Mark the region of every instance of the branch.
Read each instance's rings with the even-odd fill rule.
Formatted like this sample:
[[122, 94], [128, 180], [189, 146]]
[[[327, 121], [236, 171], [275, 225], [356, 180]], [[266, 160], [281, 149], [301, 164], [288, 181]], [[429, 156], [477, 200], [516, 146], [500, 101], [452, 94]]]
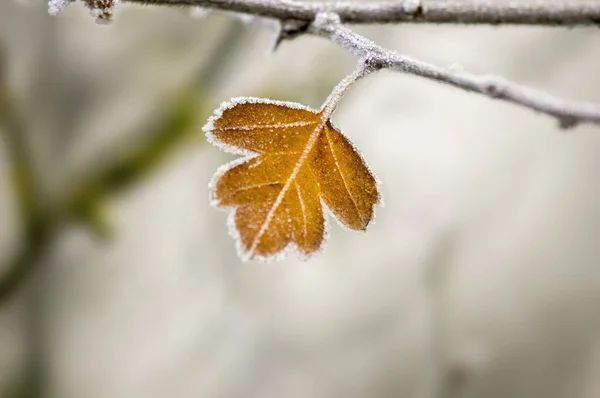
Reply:
[[490, 76], [481, 76], [468, 73], [455, 71], [412, 59], [382, 47], [362, 36], [341, 25], [340, 20], [337, 15], [328, 13], [318, 15], [314, 22], [308, 29], [309, 33], [329, 39], [357, 56], [366, 59], [373, 67], [381, 69], [389, 69], [422, 77], [450, 85], [471, 92], [479, 93], [489, 97], [519, 105], [556, 118], [561, 128], [570, 128], [582, 123], [600, 124], [600, 104], [565, 100], [539, 91], [518, 85], [500, 77]]
[[411, 22], [500, 23], [558, 25], [579, 25], [600, 24], [600, 0], [522, 0], [518, 2], [506, 0], [404, 0], [372, 3], [340, 2], [331, 3], [264, 0], [121, 0], [125, 2], [160, 5], [190, 5], [273, 18], [280, 21], [281, 29], [277, 42], [306, 33], [324, 37], [371, 63], [374, 69], [389, 69], [430, 79], [472, 92], [482, 94], [492, 98], [516, 104], [556, 118], [561, 128], [570, 128], [582, 123], [600, 124], [600, 104], [570, 101], [528, 88], [495, 76], [480, 76], [464, 72], [455, 71], [412, 59], [381, 47], [342, 25], [344, 22], [353, 23]]
[[122, 2], [150, 5], [191, 6], [243, 13], [281, 20], [299, 20], [309, 22], [315, 19], [316, 15], [322, 12], [329, 12], [338, 14], [342, 23], [368, 24], [373, 23], [397, 23], [401, 22], [422, 23], [500, 24], [541, 25], [553, 26], [600, 25], [600, 1], [594, 0], [422, 0], [403, 0], [362, 3], [345, 1], [335, 2], [303, 2], [292, 0], [122, 0]]
[[[364, 3], [337, 2], [333, 3], [305, 2], [290, 0], [121, 0], [132, 3], [163, 5], [184, 5], [218, 9], [272, 18], [280, 21], [281, 29], [276, 43], [306, 33], [327, 38], [356, 55], [371, 63], [370, 68], [379, 69], [389, 69], [427, 78], [469, 91], [522, 106], [556, 118], [561, 128], [570, 128], [582, 123], [600, 124], [600, 104], [571, 101], [549, 95], [539, 91], [518, 85], [500, 77], [474, 75], [469, 73], [455, 71], [412, 59], [382, 47], [343, 26], [344, 22], [357, 23], [414, 21], [425, 22], [485, 23], [511, 23], [553, 25], [577, 25], [600, 24], [600, 0], [522, 0], [518, 2], [506, 0], [401, 0], [394, 2]], [[92, 8], [102, 4], [102, 14], [110, 15], [119, 0], [110, 0], [100, 3], [96, 0], [82, 0]], [[74, 0], [50, 0], [49, 7], [51, 12], [58, 10]]]

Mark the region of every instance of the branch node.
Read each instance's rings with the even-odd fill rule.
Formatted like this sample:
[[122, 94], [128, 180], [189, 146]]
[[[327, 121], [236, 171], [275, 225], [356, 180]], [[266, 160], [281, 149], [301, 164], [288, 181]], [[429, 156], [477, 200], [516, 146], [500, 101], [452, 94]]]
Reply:
[[501, 98], [503, 95], [501, 88], [495, 83], [493, 82], [489, 82], [491, 83], [486, 83], [483, 88], [484, 88], [484, 92], [493, 98]]
[[405, 0], [402, 4], [402, 12], [410, 15], [417, 19], [423, 16], [424, 12], [423, 7], [420, 0]]
[[371, 71], [377, 71], [385, 68], [389, 66], [387, 62], [382, 58], [374, 54], [368, 54], [360, 59], [360, 64], [362, 62], [363, 68], [367, 69]]
[[558, 118], [559, 126], [561, 129], [566, 130], [571, 129], [575, 127], [579, 124], [579, 121], [573, 116], [563, 116]]
[[291, 40], [296, 38], [307, 32], [310, 22], [302, 20], [294, 19], [288, 19], [279, 21], [279, 30], [276, 39], [272, 48], [272, 53], [276, 50], [283, 41], [287, 40]]

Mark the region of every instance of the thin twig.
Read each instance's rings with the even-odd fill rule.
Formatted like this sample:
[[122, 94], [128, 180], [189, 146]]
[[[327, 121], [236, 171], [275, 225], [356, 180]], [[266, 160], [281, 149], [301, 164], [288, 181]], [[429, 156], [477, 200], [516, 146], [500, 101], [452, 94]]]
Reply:
[[509, 81], [501, 77], [476, 75], [465, 72], [455, 71], [412, 59], [382, 47], [342, 25], [337, 15], [329, 13], [319, 14], [308, 30], [311, 34], [327, 38], [357, 56], [368, 59], [374, 64], [379, 64], [380, 68], [388, 69], [423, 77], [450, 85], [471, 92], [479, 93], [489, 97], [519, 105], [556, 118], [561, 128], [570, 128], [582, 123], [600, 124], [600, 104], [565, 100]]
[[328, 2], [303, 2], [291, 0], [122, 0], [122, 2], [152, 5], [193, 6], [237, 12], [283, 20], [299, 20], [310, 22], [321, 12], [331, 12], [339, 15], [342, 23], [354, 23], [358, 24], [410, 22], [415, 23], [505, 24], [544, 25], [555, 26], [600, 25], [600, 1], [594, 0], [456, 0], [406, 0], [371, 2], [352, 2], [348, 1]]
[[329, 120], [344, 95], [351, 86], [359, 80], [365, 77], [378, 69], [369, 63], [365, 59], [361, 59], [358, 64], [356, 70], [337, 84], [323, 104], [321, 108], [322, 115], [321, 118], [324, 124]]

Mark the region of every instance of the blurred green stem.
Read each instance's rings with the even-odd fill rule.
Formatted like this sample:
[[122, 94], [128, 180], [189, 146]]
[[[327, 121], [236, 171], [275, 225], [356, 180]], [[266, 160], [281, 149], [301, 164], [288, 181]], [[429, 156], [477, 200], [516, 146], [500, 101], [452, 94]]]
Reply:
[[24, 226], [24, 242], [5, 274], [0, 276], [0, 306], [11, 298], [39, 262], [39, 257], [51, 239], [56, 238], [59, 229], [70, 221], [81, 222], [101, 236], [111, 235], [110, 225], [103, 215], [102, 208], [106, 199], [140, 181], [162, 164], [181, 146], [197, 135], [207, 109], [205, 97], [222, 82], [224, 68], [240, 43], [244, 39], [245, 27], [238, 21], [234, 21], [215, 47], [214, 53], [209, 55], [209, 61], [184, 89], [172, 99], [160, 122], [154, 125], [144, 134], [145, 138], [138, 146], [116, 157], [111, 163], [83, 181], [66, 190], [67, 194], [54, 208], [42, 207], [31, 151], [26, 141], [25, 129], [13, 108], [3, 69], [6, 63], [0, 58], [0, 126], [5, 134], [11, 163], [12, 179], [20, 209], [21, 218]]
[[[105, 236], [110, 233], [109, 222], [103, 217], [102, 206], [108, 197], [137, 183], [165, 162], [177, 149], [196, 135], [206, 111], [205, 95], [220, 83], [224, 66], [244, 36], [245, 30], [237, 20], [220, 40], [214, 53], [209, 56], [208, 64], [170, 101], [159, 122], [144, 130], [144, 140], [135, 147], [115, 158], [111, 163], [83, 181], [75, 183], [72, 188], [66, 190], [67, 195], [54, 206], [44, 204], [30, 144], [27, 139], [26, 129], [14, 107], [14, 103], [7, 83], [5, 55], [0, 46], [0, 130], [3, 134], [9, 158], [11, 179], [19, 209], [19, 214], [23, 227], [23, 242], [6, 271], [0, 277], [0, 308], [10, 302], [40, 263], [43, 253], [60, 234], [61, 227], [73, 221], [82, 222], [99, 235]], [[31, 290], [28, 318], [28, 344], [29, 360], [24, 378], [15, 388], [14, 396], [21, 398], [38, 398], [45, 395], [46, 369], [40, 303], [44, 300], [43, 293], [34, 285]]]
[[70, 190], [64, 201], [62, 210], [66, 217], [82, 222], [90, 227], [98, 234], [105, 237], [111, 235], [111, 227], [103, 215], [102, 208], [104, 203], [108, 197], [129, 187], [141, 180], [159, 166], [178, 148], [195, 135], [195, 128], [200, 122], [200, 115], [203, 115], [203, 97], [201, 93], [190, 90], [175, 98], [171, 102], [172, 106], [157, 125], [137, 147], [120, 155], [110, 164]]
[[47, 239], [50, 224], [42, 214], [40, 207], [37, 177], [31, 151], [26, 138], [24, 125], [15, 111], [14, 106], [6, 77], [6, 62], [4, 52], [0, 50], [0, 129], [4, 134], [9, 156], [10, 174], [15, 193], [24, 230], [24, 241], [12, 265], [0, 279], [0, 303], [4, 302], [17, 288], [29, 273]]
[[[21, 286], [38, 263], [48, 240], [52, 235], [49, 221], [41, 208], [41, 195], [31, 147], [27, 139], [25, 127], [15, 109], [10, 90], [7, 83], [5, 54], [0, 48], [0, 129], [4, 134], [4, 140], [8, 150], [10, 175], [17, 202], [19, 215], [23, 225], [23, 241], [11, 265], [0, 278], [0, 305], [8, 303], [13, 295]], [[22, 382], [16, 384], [14, 394], [19, 397], [42, 397], [40, 370], [36, 349], [39, 345], [35, 337], [38, 333], [37, 329], [29, 327], [27, 372]], [[32, 316], [38, 312], [34, 311], [27, 311], [28, 321], [32, 321]]]
[[102, 205], [106, 198], [132, 185], [157, 168], [180, 146], [196, 137], [207, 110], [206, 94], [216, 89], [222, 80], [224, 67], [229, 61], [236, 48], [244, 37], [245, 28], [239, 21], [233, 21], [216, 46], [207, 63], [185, 88], [170, 101], [171, 106], [163, 116], [161, 121], [150, 129], [143, 144], [117, 158], [109, 165], [73, 189], [65, 200], [64, 209], [66, 213], [89, 226], [101, 236], [111, 235], [110, 225], [103, 216]]

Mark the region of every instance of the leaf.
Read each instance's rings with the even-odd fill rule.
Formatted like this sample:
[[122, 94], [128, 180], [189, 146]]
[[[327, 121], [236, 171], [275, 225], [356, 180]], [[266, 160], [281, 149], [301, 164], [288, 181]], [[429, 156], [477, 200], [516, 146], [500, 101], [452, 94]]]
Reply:
[[232, 235], [237, 239], [239, 255], [244, 259], [282, 257], [288, 247], [297, 249], [304, 258], [321, 249], [326, 235], [324, 205], [340, 223], [353, 230], [364, 230], [374, 215], [374, 205], [381, 201], [376, 179], [358, 152], [345, 136], [323, 117], [322, 111], [315, 111], [300, 104], [256, 98], [235, 98], [221, 105], [203, 128], [210, 142], [228, 152], [245, 156], [221, 167], [211, 181], [211, 204], [230, 211], [229, 225]]

